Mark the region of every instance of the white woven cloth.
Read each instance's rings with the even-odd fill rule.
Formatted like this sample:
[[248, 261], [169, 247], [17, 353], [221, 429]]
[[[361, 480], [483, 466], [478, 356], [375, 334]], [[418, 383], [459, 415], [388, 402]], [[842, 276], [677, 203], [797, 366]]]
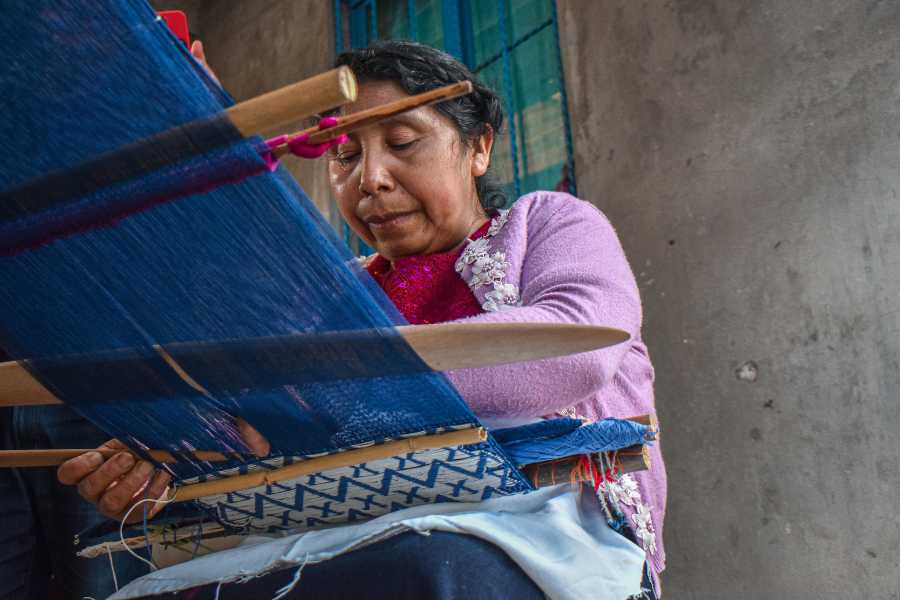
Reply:
[[[254, 539], [236, 548], [215, 553], [151, 573], [131, 583], [110, 598], [118, 600], [175, 591], [216, 582], [235, 582], [250, 576], [300, 565], [321, 562], [404, 531], [413, 530], [425, 534], [435, 530], [472, 535], [490, 542], [504, 550], [551, 599], [570, 600], [590, 598], [598, 600], [620, 600], [639, 593], [645, 556], [642, 549], [608, 527], [599, 501], [589, 488], [582, 492], [566, 484], [525, 494], [496, 498], [478, 503], [450, 503], [423, 505], [388, 514], [362, 524], [344, 526], [273, 539]], [[477, 566], [473, 564], [473, 576], [477, 576]]]

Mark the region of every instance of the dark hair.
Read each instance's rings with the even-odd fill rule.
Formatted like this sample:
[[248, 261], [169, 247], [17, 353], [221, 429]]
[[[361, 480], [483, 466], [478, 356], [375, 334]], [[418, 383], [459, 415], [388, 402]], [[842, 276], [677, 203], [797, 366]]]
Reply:
[[[504, 122], [501, 102], [497, 94], [478, 80], [466, 66], [445, 52], [415, 42], [395, 40], [380, 40], [366, 48], [347, 51], [337, 57], [334, 67], [346, 65], [352, 70], [361, 84], [370, 81], [395, 81], [408, 94], [413, 95], [464, 80], [472, 81], [474, 90], [471, 94], [440, 103], [434, 107], [454, 124], [463, 142], [469, 145], [485, 132], [488, 124], [497, 136]], [[505, 193], [487, 172], [484, 176], [474, 178], [480, 204], [486, 209], [502, 208], [506, 203]]]

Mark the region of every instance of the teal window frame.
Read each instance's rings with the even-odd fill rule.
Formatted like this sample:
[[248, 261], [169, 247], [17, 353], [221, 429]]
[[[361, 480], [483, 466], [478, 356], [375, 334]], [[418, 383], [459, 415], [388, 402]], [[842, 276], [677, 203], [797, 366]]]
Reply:
[[[569, 194], [577, 195], [577, 188], [571, 128], [561, 51], [559, 44], [559, 30], [556, 0], [545, 0], [549, 5], [549, 17], [514, 39], [510, 39], [509, 13], [511, 0], [433, 0], [440, 2], [441, 31], [443, 49], [463, 62], [477, 75], [499, 62], [502, 70], [501, 91], [506, 109], [512, 185], [516, 198], [531, 190], [523, 190], [523, 179], [520, 167], [527, 173], [529, 161], [527, 144], [520, 144], [516, 120], [513, 115], [521, 114], [521, 107], [517, 106], [513, 80], [512, 53], [533, 37], [551, 27], [556, 49], [556, 62], [564, 136], [566, 181]], [[336, 53], [351, 48], [365, 47], [378, 38], [379, 0], [334, 0]], [[499, 51], [476, 64], [475, 38], [470, 2], [488, 2], [495, 1], [501, 42]], [[394, 24], [402, 26], [403, 38], [418, 41], [420, 35], [416, 0], [406, 0], [405, 23]], [[353, 237], [345, 223], [343, 236], [350, 244]]]

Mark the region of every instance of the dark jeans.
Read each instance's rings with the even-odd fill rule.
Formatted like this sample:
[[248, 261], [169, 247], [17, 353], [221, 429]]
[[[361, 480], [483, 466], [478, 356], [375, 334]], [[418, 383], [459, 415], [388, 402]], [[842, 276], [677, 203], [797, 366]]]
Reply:
[[[341, 600], [352, 598], [359, 600], [390, 599], [444, 599], [493, 600], [505, 598], [520, 600], [543, 600], [546, 596], [504, 551], [489, 543], [473, 536], [436, 531], [427, 536], [414, 532], [406, 532], [383, 541], [323, 562], [303, 567], [299, 581], [284, 599], [297, 600]], [[278, 590], [293, 580], [298, 569], [291, 568], [243, 583], [224, 585], [218, 591], [220, 600], [254, 598], [272, 598]], [[216, 597], [217, 585], [209, 585], [170, 595], [159, 595], [159, 599], [210, 600]]]
[[[30, 469], [0, 469], [0, 600], [23, 600], [53, 598], [80, 599], [86, 596], [101, 599], [115, 591], [109, 560], [105, 558], [86, 559], [76, 557], [73, 540], [80, 532], [104, 520], [91, 504], [81, 499], [75, 488], [57, 483], [55, 468], [34, 468]], [[8, 449], [67, 448], [93, 448], [107, 440], [108, 436], [64, 406], [37, 406], [0, 410], [0, 447]], [[148, 571], [144, 564], [125, 553], [115, 553], [113, 557], [119, 587]]]

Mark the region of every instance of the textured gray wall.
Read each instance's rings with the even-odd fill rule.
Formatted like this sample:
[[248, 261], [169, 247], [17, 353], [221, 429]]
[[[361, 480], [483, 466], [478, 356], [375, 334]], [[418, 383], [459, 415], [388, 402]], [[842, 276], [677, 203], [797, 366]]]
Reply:
[[[192, 34], [203, 41], [208, 61], [224, 86], [238, 102], [329, 70], [334, 56], [334, 24], [332, 3], [327, 0], [153, 0], [155, 9], [180, 9], [187, 13]], [[330, 193], [327, 181], [327, 167], [324, 160], [309, 161], [297, 158], [287, 158], [283, 162], [328, 219], [337, 217], [330, 213]], [[285, 133], [305, 128], [309, 123], [297, 123], [283, 130], [271, 133]]]
[[666, 537], [670, 564], [663, 588], [670, 599], [900, 599], [900, 491], [900, 401], [900, 26], [900, 3], [891, 1], [559, 0], [562, 43], [573, 120], [579, 192], [604, 210], [620, 232], [643, 292], [646, 336], [658, 373], [657, 391], [670, 484]]

